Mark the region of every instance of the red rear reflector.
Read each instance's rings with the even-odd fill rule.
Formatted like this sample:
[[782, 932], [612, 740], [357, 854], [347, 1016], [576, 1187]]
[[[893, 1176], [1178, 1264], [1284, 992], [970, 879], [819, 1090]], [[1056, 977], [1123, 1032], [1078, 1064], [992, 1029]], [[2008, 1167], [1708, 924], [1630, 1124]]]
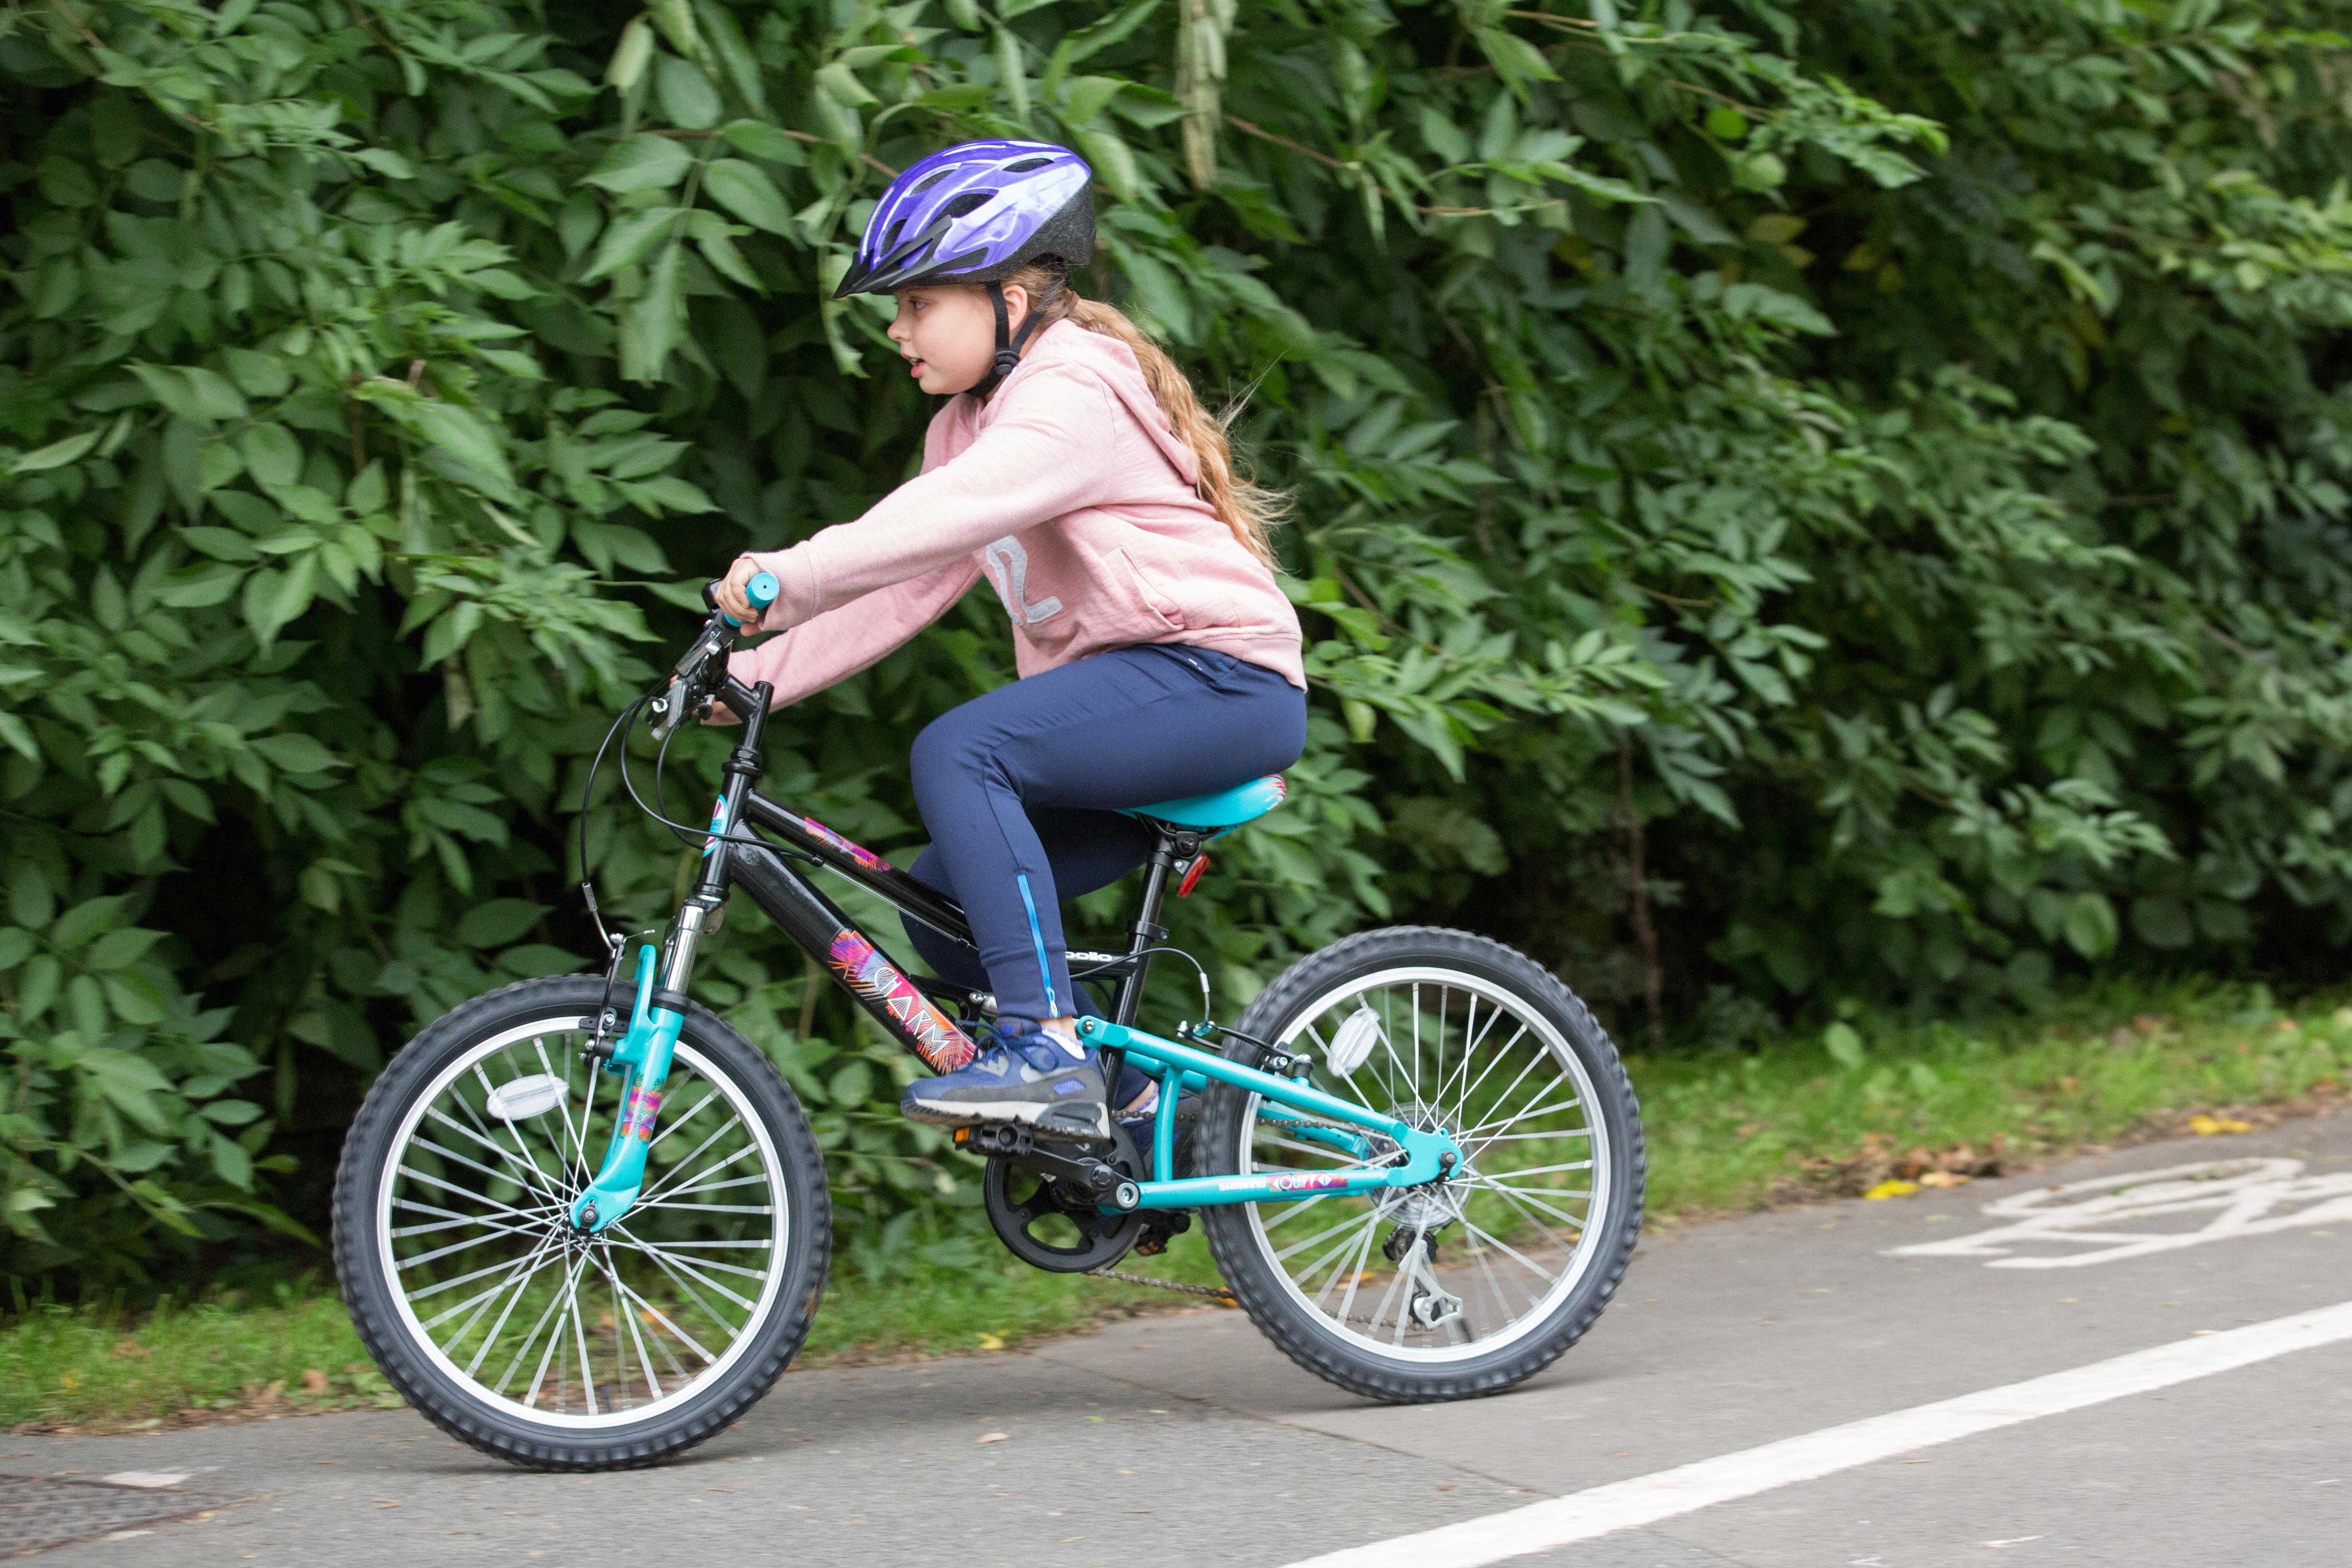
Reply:
[[1208, 866], [1210, 858], [1204, 851], [1195, 857], [1179, 885], [1178, 893], [1179, 898], [1187, 898], [1194, 889]]

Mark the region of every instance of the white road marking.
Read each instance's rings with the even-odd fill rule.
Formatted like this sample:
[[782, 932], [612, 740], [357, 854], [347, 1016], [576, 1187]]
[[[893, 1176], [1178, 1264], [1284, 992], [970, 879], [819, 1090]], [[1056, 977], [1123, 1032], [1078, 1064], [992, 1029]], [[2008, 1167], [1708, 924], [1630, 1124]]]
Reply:
[[2203, 1337], [2171, 1342], [2090, 1365], [1863, 1420], [1468, 1521], [1304, 1560], [1291, 1568], [1470, 1568], [1602, 1536], [1991, 1430], [2209, 1376], [2287, 1353], [2352, 1339], [2352, 1301]]
[[[1986, 1257], [1989, 1268], [2031, 1269], [2072, 1268], [2352, 1218], [2352, 1173], [2305, 1176], [2304, 1162], [2287, 1158], [2243, 1158], [2206, 1162], [2013, 1194], [1984, 1206], [1983, 1214], [2011, 1222], [1986, 1231], [1890, 1249], [1890, 1256]], [[2068, 1254], [2020, 1254], [2022, 1248], [2045, 1246], [2097, 1248]], [[2212, 1216], [2199, 1229], [2170, 1228], [2180, 1217], [2205, 1213]]]

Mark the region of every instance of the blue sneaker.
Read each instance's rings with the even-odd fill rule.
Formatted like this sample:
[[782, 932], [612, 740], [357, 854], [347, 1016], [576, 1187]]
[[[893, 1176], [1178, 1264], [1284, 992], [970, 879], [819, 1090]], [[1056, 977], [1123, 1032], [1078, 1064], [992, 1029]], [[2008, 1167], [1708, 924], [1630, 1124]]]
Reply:
[[901, 1097], [901, 1111], [910, 1119], [945, 1127], [1006, 1121], [1027, 1126], [1041, 1139], [1106, 1140], [1111, 1131], [1104, 1079], [1095, 1053], [1082, 1047], [1073, 1048], [1051, 1035], [1039, 1032], [1013, 1036], [991, 1029], [979, 1036], [980, 1054], [966, 1068], [910, 1085]]

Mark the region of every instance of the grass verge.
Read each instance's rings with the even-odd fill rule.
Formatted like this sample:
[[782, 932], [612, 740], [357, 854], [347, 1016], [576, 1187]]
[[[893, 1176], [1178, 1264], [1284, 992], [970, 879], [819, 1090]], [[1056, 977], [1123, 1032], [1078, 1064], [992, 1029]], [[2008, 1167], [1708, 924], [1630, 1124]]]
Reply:
[[[1782, 1041], [1763, 1053], [1630, 1058], [1651, 1148], [1650, 1211], [1654, 1223], [1674, 1223], [1829, 1195], [1874, 1194], [1895, 1197], [2134, 1136], [2232, 1131], [2331, 1100], [2352, 1075], [2352, 1006], [2278, 1007], [2262, 988], [2200, 987], [2079, 997], [2050, 1016], [1973, 1031], [1945, 1024], [1896, 1029], [1852, 1025], [1820, 1040]], [[398, 1404], [367, 1360], [327, 1281], [314, 1278], [277, 1287], [265, 1300], [239, 1292], [133, 1316], [104, 1308], [36, 1307], [0, 1322], [0, 1425], [113, 1431], [229, 1416], [257, 1417]], [[1120, 1317], [1198, 1305], [1202, 1300], [1104, 1279], [1044, 1275], [1003, 1258], [990, 1244], [982, 1262], [963, 1268], [923, 1267], [882, 1279], [837, 1271], [800, 1365], [818, 1366], [1000, 1349]], [[1129, 1271], [1211, 1285], [1217, 1276], [1197, 1229], [1160, 1258], [1130, 1259]]]

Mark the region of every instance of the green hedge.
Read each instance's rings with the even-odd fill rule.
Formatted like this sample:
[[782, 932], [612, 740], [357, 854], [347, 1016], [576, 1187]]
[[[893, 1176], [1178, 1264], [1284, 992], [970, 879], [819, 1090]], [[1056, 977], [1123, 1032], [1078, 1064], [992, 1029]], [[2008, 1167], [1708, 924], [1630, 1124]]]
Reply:
[[[910, 463], [926, 408], [887, 362], [877, 309], [825, 298], [887, 173], [948, 140], [999, 133], [1068, 141], [1097, 167], [1105, 245], [1085, 281], [1162, 332], [1210, 394], [1248, 399], [1236, 432], [1261, 472], [1299, 496], [1282, 549], [1308, 627], [1317, 716], [1288, 808], [1241, 837], [1184, 921], [1233, 1005], [1288, 955], [1358, 924], [1410, 916], [1482, 926], [1536, 950], [1631, 1028], [1738, 1042], [1853, 1009], [2011, 1005], [2088, 966], [2308, 963], [2352, 918], [2347, 405], [2339, 386], [2352, 291], [2343, 4], [1856, 0], [1810, 6], [1486, 0], [995, 0], [529, 6], [493, 0], [53, 0], [0, 9], [0, 813], [1, 1271], [96, 1280], [172, 1269], [203, 1240], [315, 1216], [316, 1158], [385, 1049], [461, 997], [588, 953], [567, 829], [602, 723], [686, 623], [687, 585], [731, 556], [855, 514]], [[801, 959], [742, 920], [708, 963], [709, 993], [778, 1058], [818, 1113], [856, 1247], [950, 1249], [969, 1190], [887, 1104], [906, 1067], [809, 984]], [[918, 837], [901, 769], [922, 721], [1011, 674], [998, 610], [975, 598], [916, 646], [789, 716], [772, 750], [771, 785], [886, 852]], [[676, 844], [611, 808], [591, 821], [588, 859], [627, 921], [658, 921], [680, 872]], [[672, 752], [672, 798], [708, 788], [710, 740]]]

